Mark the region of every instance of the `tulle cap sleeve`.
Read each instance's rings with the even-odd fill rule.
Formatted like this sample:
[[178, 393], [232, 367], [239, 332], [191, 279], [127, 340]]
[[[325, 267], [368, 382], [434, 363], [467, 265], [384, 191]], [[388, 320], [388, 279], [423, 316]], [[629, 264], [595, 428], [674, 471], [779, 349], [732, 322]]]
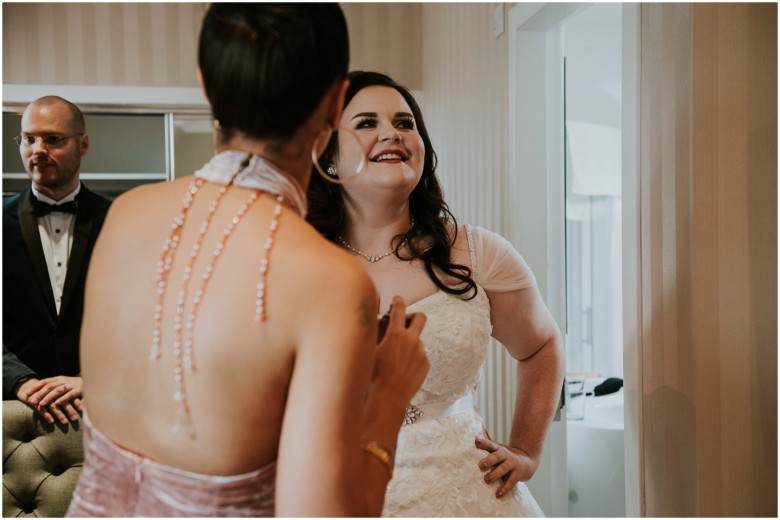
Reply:
[[472, 261], [475, 272], [475, 281], [486, 291], [504, 292], [532, 287], [536, 284], [535, 276], [522, 256], [515, 249], [510, 242], [498, 234], [478, 226], [467, 226], [467, 233], [472, 254]]

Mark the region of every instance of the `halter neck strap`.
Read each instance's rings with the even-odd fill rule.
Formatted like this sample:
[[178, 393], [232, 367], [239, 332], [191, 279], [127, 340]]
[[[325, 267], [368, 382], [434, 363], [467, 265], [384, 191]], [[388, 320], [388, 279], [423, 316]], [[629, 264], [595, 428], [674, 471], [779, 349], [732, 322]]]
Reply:
[[236, 186], [264, 191], [282, 197], [284, 202], [301, 217], [305, 218], [307, 205], [305, 191], [298, 181], [291, 175], [270, 161], [258, 155], [235, 150], [227, 150], [216, 155], [205, 165], [195, 172], [195, 177], [200, 178], [213, 183], [225, 185], [231, 183]]

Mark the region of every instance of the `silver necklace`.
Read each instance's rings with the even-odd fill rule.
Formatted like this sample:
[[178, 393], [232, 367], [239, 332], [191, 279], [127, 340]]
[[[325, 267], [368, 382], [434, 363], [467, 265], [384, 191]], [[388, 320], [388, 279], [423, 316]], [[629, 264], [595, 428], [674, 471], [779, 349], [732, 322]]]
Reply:
[[[343, 239], [343, 238], [340, 234], [337, 238], [341, 245], [350, 251], [364, 258], [371, 263], [375, 263], [392, 254], [396, 251], [396, 247], [390, 250], [383, 254], [375, 255], [367, 254], [355, 248]], [[401, 242], [398, 247], [400, 248], [407, 240], [405, 237]], [[412, 217], [410, 231], [414, 226], [414, 220]]]

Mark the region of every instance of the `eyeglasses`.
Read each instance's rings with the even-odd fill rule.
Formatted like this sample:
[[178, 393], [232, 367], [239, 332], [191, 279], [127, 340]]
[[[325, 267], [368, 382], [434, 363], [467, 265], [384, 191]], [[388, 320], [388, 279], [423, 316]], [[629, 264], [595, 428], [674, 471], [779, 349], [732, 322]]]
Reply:
[[37, 139], [41, 139], [42, 143], [47, 147], [55, 148], [63, 145], [67, 139], [78, 136], [84, 135], [84, 133], [78, 133], [70, 135], [54, 134], [47, 134], [39, 135], [23, 133], [14, 137], [14, 141], [20, 146], [27, 147], [34, 146]]

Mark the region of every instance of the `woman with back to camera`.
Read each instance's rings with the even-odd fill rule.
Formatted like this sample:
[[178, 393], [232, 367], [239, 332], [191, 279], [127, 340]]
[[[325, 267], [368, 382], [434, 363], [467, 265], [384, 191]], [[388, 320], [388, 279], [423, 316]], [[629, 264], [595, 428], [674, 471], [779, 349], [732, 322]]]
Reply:
[[312, 156], [321, 153], [340, 117], [348, 62], [347, 26], [338, 5], [214, 4], [206, 12], [200, 37], [199, 74], [220, 133], [216, 156], [193, 176], [135, 189], [115, 200], [97, 244], [88, 276], [81, 348], [85, 395], [85, 462], [68, 515], [75, 516], [366, 516], [379, 514], [392, 466], [393, 449], [406, 406], [428, 371], [419, 336], [426, 317], [416, 313], [406, 329], [404, 301], [396, 298], [386, 338], [377, 346], [377, 295], [369, 277], [347, 253], [324, 240], [303, 218]]
[[[309, 186], [309, 220], [324, 236], [353, 254], [375, 281], [380, 297], [380, 310], [387, 308], [393, 294], [400, 293], [410, 304], [408, 309], [426, 313], [427, 325], [421, 336], [431, 364], [428, 376], [412, 402], [398, 440], [395, 475], [388, 488], [383, 514], [387, 516], [539, 516], [543, 515], [524, 483], [537, 469], [545, 435], [554, 413], [562, 383], [562, 345], [557, 327], [542, 300], [529, 267], [507, 240], [480, 227], [458, 226], [447, 207], [435, 174], [436, 158], [419, 108], [409, 91], [382, 74], [356, 71], [348, 75], [349, 82], [338, 135], [333, 137]], [[508, 446], [491, 441], [475, 408], [473, 394], [491, 335], [502, 343], [518, 362], [517, 402]]]

